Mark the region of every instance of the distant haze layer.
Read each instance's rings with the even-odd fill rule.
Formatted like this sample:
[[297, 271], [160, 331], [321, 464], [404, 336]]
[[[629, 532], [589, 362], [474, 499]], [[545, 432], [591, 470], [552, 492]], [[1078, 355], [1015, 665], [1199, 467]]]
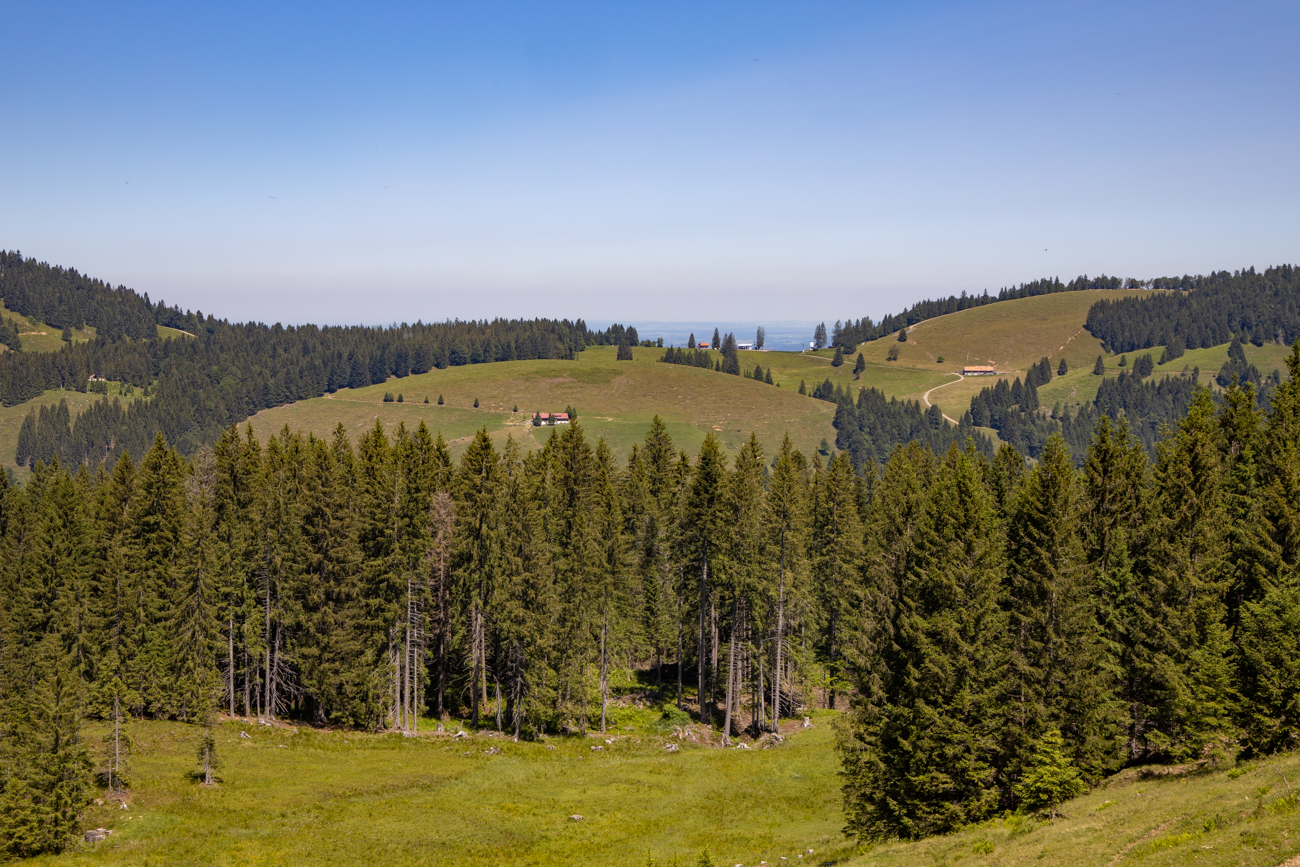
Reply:
[[7, 85], [0, 158], [11, 170], [0, 194], [0, 247], [70, 266], [179, 305], [239, 320], [340, 323], [543, 315], [613, 320], [880, 317], [923, 297], [983, 291], [1043, 277], [1106, 273], [1136, 279], [1300, 260], [1300, 51], [1300, 5], [1293, 2], [904, 3], [838, 2], [599, 3], [147, 4], [130, 1], [108, 5], [7, 4], [0, 77]]

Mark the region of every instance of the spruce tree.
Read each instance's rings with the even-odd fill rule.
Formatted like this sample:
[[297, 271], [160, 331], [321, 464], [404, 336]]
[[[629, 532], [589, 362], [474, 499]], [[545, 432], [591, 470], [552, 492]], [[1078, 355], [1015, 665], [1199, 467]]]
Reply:
[[844, 365], [844, 358], [842, 350], [839, 346], [836, 346], [835, 353], [831, 363], [833, 367], [838, 367]]
[[993, 501], [981, 477], [976, 456], [952, 448], [928, 493], [891, 625], [893, 634], [876, 700], [855, 707], [836, 745], [841, 758], [847, 832], [862, 840], [926, 837], [987, 818], [1011, 799], [1001, 743], [1007, 732], [1006, 705], [1003, 690], [1007, 631], [1001, 579], [1004, 567], [1001, 535]]
[[454, 567], [468, 632], [470, 677], [468, 688], [471, 705], [471, 725], [478, 727], [487, 689], [486, 646], [490, 600], [499, 578], [502, 540], [499, 525], [498, 493], [500, 474], [498, 457], [485, 427], [478, 431], [462, 456], [455, 483], [457, 522]]
[[1057, 376], [1065, 376], [1068, 372], [1069, 368], [1066, 359], [1062, 356], [1057, 371]]
[[4, 692], [0, 694], [0, 721], [8, 734], [0, 746], [0, 768], [4, 773], [4, 786], [0, 793], [0, 856], [29, 857], [40, 854], [62, 852], [74, 839], [80, 812], [90, 801], [91, 763], [80, 735], [80, 688], [54, 633], [48, 633], [36, 647], [25, 677], [14, 677], [18, 672], [8, 672]]
[[1079, 531], [1082, 503], [1068, 447], [1058, 434], [1051, 435], [1037, 465], [1026, 477], [1013, 506], [1008, 531], [1008, 574], [1009, 622], [1012, 639], [1008, 688], [1014, 697], [1013, 724], [1007, 731], [1014, 775], [1017, 761], [1031, 752], [1031, 744], [1053, 729], [1064, 731], [1068, 752], [1093, 780], [1117, 766], [1120, 746], [1116, 741], [1118, 710], [1112, 697], [1110, 680], [1103, 668], [1104, 653], [1094, 627], [1093, 588]]
[[708, 707], [709, 697], [706, 687], [712, 674], [708, 660], [709, 643], [708, 639], [709, 611], [713, 589], [711, 581], [716, 579], [717, 568], [725, 554], [728, 530], [725, 502], [726, 461], [716, 438], [710, 432], [705, 438], [692, 471], [684, 511], [682, 532], [680, 542], [682, 559], [698, 581], [694, 600], [698, 622], [696, 653], [698, 676], [699, 719], [703, 722], [711, 722], [712, 714]]
[[[727, 540], [726, 592], [730, 597], [730, 615], [727, 661], [728, 666], [723, 731], [724, 742], [729, 741], [744, 691], [742, 680], [747, 669], [758, 669], [753, 663], [758, 649], [754, 636], [761, 631], [765, 612], [759, 592], [765, 575], [770, 573], [770, 551], [764, 524], [765, 503], [763, 453], [755, 434], [751, 434], [750, 440], [741, 447], [728, 486], [726, 507], [731, 531]], [[758, 723], [758, 695], [766, 692], [761, 685], [755, 684], [754, 716]]]
[[1092, 373], [1099, 376], [1104, 375], [1105, 371], [1105, 368], [1103, 356], [1099, 355], [1096, 360]]
[[1147, 749], [1179, 759], [1198, 754], [1205, 748], [1232, 741], [1238, 735], [1230, 720], [1236, 700], [1226, 674], [1232, 664], [1224, 624], [1226, 616], [1224, 574], [1226, 547], [1219, 438], [1212, 399], [1207, 389], [1198, 388], [1191, 407], [1172, 437], [1158, 444], [1154, 476], [1155, 495], [1150, 566], [1154, 585], [1150, 601], [1159, 607], [1154, 690], [1148, 709], [1154, 727]]
[[788, 434], [783, 439], [770, 477], [764, 522], [767, 535], [766, 545], [774, 568], [768, 571], [769, 605], [773, 612], [771, 623], [773, 637], [772, 698], [771, 702], [772, 730], [779, 732], [782, 705], [783, 685], [788, 679], [789, 657], [786, 638], [789, 619], [788, 612], [791, 600], [803, 599], [806, 589], [807, 563], [806, 551], [808, 510], [807, 471], [805, 459], [793, 446]]
[[845, 647], [853, 642], [857, 627], [856, 615], [861, 605], [862, 528], [856, 486], [856, 476], [849, 454], [841, 451], [829, 461], [825, 471], [814, 475], [811, 536], [812, 574], [819, 591], [818, 601], [824, 625], [819, 644], [821, 660], [827, 671], [826, 707], [836, 707], [836, 695], [841, 678]]
[[1076, 797], [1086, 791], [1087, 785], [1065, 752], [1062, 734], [1056, 728], [1048, 728], [1038, 740], [1022, 777], [1015, 787], [1013, 793], [1021, 806], [1032, 811], [1048, 811], [1051, 817], [1055, 817], [1055, 808], [1058, 804]]
[[853, 371], [856, 378], [860, 377], [861, 373], [866, 369], [866, 365], [864, 357], [862, 353], [859, 353], [856, 360]]

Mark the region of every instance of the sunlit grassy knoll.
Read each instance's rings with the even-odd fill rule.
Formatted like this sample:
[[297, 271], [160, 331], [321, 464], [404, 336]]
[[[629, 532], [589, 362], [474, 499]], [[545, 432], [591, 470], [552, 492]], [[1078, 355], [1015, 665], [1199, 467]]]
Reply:
[[701, 850], [708, 847], [719, 864], [799, 862], [797, 855], [814, 848], [818, 860], [839, 860], [852, 850], [842, 836], [830, 717], [818, 715], [811, 730], [792, 725], [787, 742], [772, 749], [724, 750], [684, 741], [671, 753], [672, 731], [622, 721], [603, 737], [572, 737], [520, 743], [483, 733], [463, 740], [430, 733], [415, 737], [265, 727], [230, 721], [219, 727], [220, 784], [208, 789], [189, 779], [200, 729], [182, 724], [133, 722], [135, 782], [127, 811], [108, 805], [91, 809], [87, 822], [115, 830], [106, 841], [58, 858], [38, 859], [36, 863], [113, 865], [239, 864], [644, 865], [649, 855], [661, 863], [694, 864]]
[[[7, 309], [0, 299], [0, 318], [13, 319], [19, 326], [21, 344], [23, 352], [55, 352], [63, 347], [62, 329], [52, 327], [38, 320], [15, 313]], [[82, 329], [73, 329], [72, 334], [72, 342], [79, 343], [89, 341], [95, 336], [95, 330], [92, 326]]]
[[831, 366], [831, 357], [823, 353], [741, 352], [742, 363], [751, 371], [755, 363], [772, 368], [774, 381], [781, 383], [782, 387], [797, 390], [800, 380], [804, 381], [809, 391], [829, 378], [833, 385], [840, 385], [855, 394], [858, 387], [879, 388], [888, 396], [918, 401], [923, 392], [949, 379], [941, 368], [918, 368], [913, 366], [871, 362], [868, 358], [866, 369], [856, 378], [853, 372], [856, 355], [845, 356], [844, 364], [838, 367]]
[[1051, 821], [1020, 816], [999, 819], [946, 836], [916, 842], [883, 844], [845, 863], [857, 867], [925, 867], [938, 864], [1001, 865], [1059, 864], [1074, 867], [1118, 867], [1122, 865], [1182, 865], [1275, 867], [1300, 853], [1300, 810], [1283, 777], [1294, 785], [1300, 774], [1300, 755], [1295, 755], [1208, 772], [1145, 777], [1137, 769], [1121, 773], [1096, 790], [1059, 808], [1064, 817]]
[[[770, 454], [787, 431], [798, 448], [810, 454], [825, 436], [833, 439], [834, 404], [798, 395], [796, 387], [778, 387], [702, 369], [661, 363], [662, 349], [636, 349], [633, 361], [616, 361], [614, 347], [591, 347], [572, 360], [534, 360], [460, 366], [411, 376], [259, 412], [250, 421], [261, 435], [279, 431], [284, 425], [328, 437], [340, 421], [355, 436], [379, 420], [390, 434], [401, 421], [411, 429], [424, 419], [432, 431], [441, 431], [457, 451], [484, 424], [500, 440], [511, 433], [528, 448], [543, 442], [554, 430], [531, 427], [530, 420], [534, 411], [555, 412], [573, 406], [590, 438], [603, 437], [620, 460], [643, 437], [654, 414], [662, 417], [679, 448], [695, 451], [712, 430], [733, 453], [754, 431]], [[383, 402], [384, 393], [403, 396], [403, 403]], [[765, 364], [779, 353], [761, 353]], [[446, 405], [436, 405], [440, 393]]]
[[[956, 372], [966, 365], [991, 365], [1007, 371], [1023, 371], [1044, 356], [1051, 358], [1054, 365], [1064, 356], [1071, 368], [1092, 364], [1101, 350], [1099, 341], [1084, 330], [1088, 309], [1099, 299], [1121, 297], [1125, 291], [1068, 292], [1001, 302], [958, 312], [919, 323], [908, 331], [908, 342], [904, 345], [891, 336], [863, 344], [859, 349], [867, 361], [886, 363], [890, 348], [899, 348], [899, 359], [891, 364]], [[946, 360], [940, 365], [937, 360], [941, 355]]]

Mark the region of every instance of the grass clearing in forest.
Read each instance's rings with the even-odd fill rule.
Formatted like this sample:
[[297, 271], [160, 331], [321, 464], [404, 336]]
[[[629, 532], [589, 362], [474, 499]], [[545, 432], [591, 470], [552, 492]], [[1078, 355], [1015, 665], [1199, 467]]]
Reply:
[[[1300, 811], [1284, 780], [1300, 780], [1300, 753], [1206, 771], [1160, 768], [1127, 770], [1059, 809], [1060, 819], [1010, 815], [940, 837], [859, 847], [842, 837], [837, 758], [833, 749], [835, 712], [816, 712], [810, 730], [790, 722], [785, 744], [769, 749], [722, 749], [677, 739], [652, 710], [614, 709], [609, 734], [517, 743], [489, 732], [455, 739], [455, 721], [439, 736], [426, 719], [419, 737], [227, 721], [218, 727], [221, 784], [207, 789], [190, 779], [201, 728], [178, 723], [131, 722], [136, 748], [130, 766], [133, 784], [125, 811], [112, 802], [89, 809], [85, 825], [115, 831], [101, 844], [79, 844], [63, 856], [33, 859], [35, 864], [154, 865], [430, 864], [445, 865], [693, 865], [706, 847], [716, 865], [840, 864], [855, 867], [915, 867], [962, 862], [974, 865], [1239, 865], [1275, 867], [1300, 852]], [[94, 723], [84, 733], [97, 752], [106, 726]]]
[[[177, 723], [134, 722], [130, 728], [138, 746], [133, 759], [134, 786], [127, 811], [110, 804], [91, 809], [88, 826], [114, 829], [107, 841], [35, 863], [113, 865], [239, 864], [644, 865], [649, 855], [659, 863], [693, 864], [704, 847], [722, 864], [795, 861], [811, 847], [822, 861], [843, 859], [853, 848], [841, 835], [836, 761], [831, 746], [833, 713], [821, 713], [810, 730], [791, 723], [788, 741], [771, 749], [720, 749], [677, 739], [645, 725], [622, 724], [602, 737], [556, 737], [522, 744], [486, 732], [458, 740], [448, 734], [399, 735], [266, 727], [231, 721], [219, 726], [220, 784], [208, 789], [189, 780], [201, 728]], [[96, 744], [104, 726], [86, 732]]]
[[[53, 327], [36, 319], [11, 312], [0, 299], [0, 318], [13, 320], [19, 327], [21, 346], [21, 351], [37, 353], [58, 352], [64, 344], [62, 338], [62, 329]], [[86, 342], [94, 338], [96, 331], [93, 327], [72, 330], [72, 339], [74, 343]]]

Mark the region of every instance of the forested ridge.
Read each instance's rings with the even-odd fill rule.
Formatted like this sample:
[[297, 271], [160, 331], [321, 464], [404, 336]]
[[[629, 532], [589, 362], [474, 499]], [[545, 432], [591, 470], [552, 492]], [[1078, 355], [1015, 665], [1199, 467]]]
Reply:
[[1072, 291], [1143, 289], [1168, 291], [1099, 300], [1089, 311], [1085, 328], [1112, 354], [1169, 345], [1206, 348], [1225, 343], [1237, 335], [1261, 345], [1265, 342], [1289, 343], [1300, 337], [1300, 278], [1294, 265], [1281, 265], [1258, 272], [1252, 267], [1234, 272], [1220, 271], [1205, 275], [1144, 279], [1080, 276], [1066, 284], [1052, 277], [1001, 289], [997, 294], [967, 295], [921, 301], [898, 314], [888, 314], [878, 323], [867, 317], [837, 321], [828, 334], [825, 324], [818, 326], [814, 338], [815, 348], [838, 347], [845, 353], [854, 352], [860, 343], [885, 337], [929, 319], [1001, 301]]
[[341, 428], [330, 441], [283, 431], [266, 442], [234, 427], [188, 461], [159, 436], [138, 463], [128, 453], [98, 470], [39, 464], [28, 483], [1, 496], [0, 754], [8, 855], [59, 847], [92, 789], [91, 770], [129, 786], [130, 764], [80, 740], [79, 718], [171, 718], [209, 724], [216, 712], [379, 729], [414, 729], [421, 714], [445, 715], [528, 738], [543, 732], [602, 730], [611, 667], [648, 669], [666, 708], [681, 704], [730, 737], [772, 729], [778, 717], [814, 703], [850, 708], [839, 738], [848, 831], [865, 839], [939, 833], [1014, 808], [1037, 809], [1072, 795], [1124, 764], [1185, 761], [1295, 748], [1300, 729], [1300, 347], [1267, 415], [1257, 409], [1251, 386], [1229, 388], [1219, 406], [1200, 388], [1184, 420], [1159, 443], [1153, 465], [1128, 427], [1101, 419], [1080, 472], [1055, 436], [1032, 467], [1010, 446], [990, 457], [968, 441], [938, 454], [921, 442], [895, 448], [884, 466], [857, 473], [845, 451], [823, 463], [784, 444], [771, 456], [752, 437], [730, 464], [712, 435], [693, 458], [678, 450], [658, 419], [624, 461], [572, 424], [531, 454], [480, 432], [456, 463], [428, 429], [371, 430], [354, 446]]
[[[28, 459], [59, 457], [64, 464], [114, 462], [120, 454], [143, 455], [159, 431], [186, 456], [215, 441], [226, 428], [263, 409], [436, 368], [504, 360], [573, 357], [587, 346], [636, 341], [636, 331], [617, 325], [603, 331], [590, 331], [582, 320], [492, 320], [370, 327], [270, 326], [260, 323], [232, 323], [150, 301], [124, 287], [112, 288], [101, 282], [12, 253], [0, 253], [0, 295], [14, 312], [40, 317], [53, 326], [90, 324], [99, 329], [94, 341], [66, 345], [57, 353], [0, 352], [0, 403], [12, 407], [57, 387], [86, 393], [93, 376], [147, 390], [147, 397], [128, 401], [105, 396], [63, 427], [38, 427], [39, 415], [33, 414]], [[189, 331], [195, 338], [156, 339], [156, 324]]]
[[1206, 348], [1229, 342], [1235, 336], [1259, 346], [1266, 342], [1288, 344], [1300, 337], [1300, 271], [1290, 264], [1255, 272], [1254, 267], [1235, 272], [1222, 271], [1203, 276], [1183, 278], [1179, 281], [1162, 281], [1158, 287], [1183, 290], [1144, 296], [1101, 300], [1089, 310], [1086, 327], [1111, 352], [1127, 352], [1175, 343], [1190, 348]]

